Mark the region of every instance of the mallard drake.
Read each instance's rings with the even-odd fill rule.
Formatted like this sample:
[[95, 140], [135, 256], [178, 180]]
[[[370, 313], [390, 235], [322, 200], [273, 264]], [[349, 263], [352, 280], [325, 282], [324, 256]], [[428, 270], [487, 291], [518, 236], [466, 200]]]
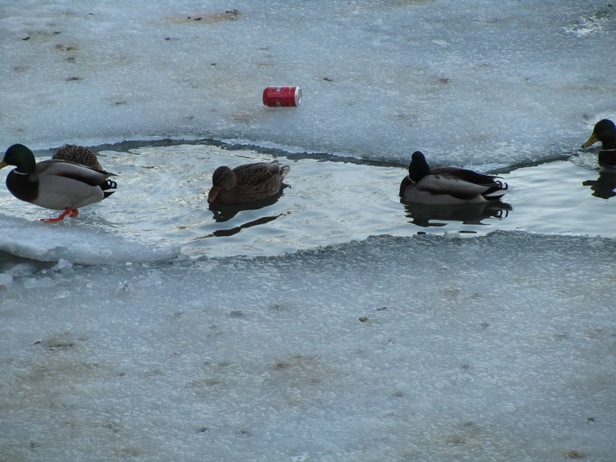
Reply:
[[411, 203], [433, 205], [452, 205], [478, 203], [486, 202], [492, 200], [499, 200], [506, 192], [508, 185], [493, 176], [479, 173], [466, 169], [451, 167], [442, 167], [430, 169], [423, 153], [417, 151], [412, 154], [412, 158], [409, 168], [409, 175], [401, 181], [399, 195], [405, 201]]
[[212, 178], [213, 185], [208, 194], [208, 202], [220, 205], [235, 205], [257, 201], [265, 199], [278, 193], [282, 189], [284, 179], [290, 170], [288, 165], [280, 166], [277, 160], [269, 163], [264, 162], [241, 165], [232, 169], [226, 166], [218, 167], [214, 172]]
[[63, 220], [67, 216], [74, 217], [78, 216], [78, 208], [100, 201], [112, 194], [118, 185], [107, 178], [115, 174], [101, 170], [97, 170], [72, 162], [60, 160], [47, 160], [37, 163], [31, 150], [22, 144], [15, 144], [8, 148], [0, 165], [0, 169], [8, 165], [16, 166], [7, 176], [6, 183], [8, 190], [18, 199], [46, 208], [64, 211], [56, 218], [41, 220], [47, 222], [55, 222]]
[[103, 170], [103, 169], [97, 158], [96, 153], [89, 149], [83, 146], [73, 145], [68, 145], [68, 144], [59, 148], [51, 158], [55, 160], [64, 160], [78, 163], [97, 170]]
[[584, 149], [600, 141], [602, 144], [602, 148], [598, 156], [598, 160], [599, 164], [605, 167], [616, 167], [616, 126], [613, 121], [607, 119], [603, 119], [598, 122], [595, 125], [592, 133], [588, 140], [582, 145]]

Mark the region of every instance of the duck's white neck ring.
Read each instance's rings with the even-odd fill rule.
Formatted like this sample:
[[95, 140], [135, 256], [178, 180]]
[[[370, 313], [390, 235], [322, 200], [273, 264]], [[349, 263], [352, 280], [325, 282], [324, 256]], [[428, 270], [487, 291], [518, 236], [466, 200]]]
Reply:
[[15, 174], [22, 175], [26, 176], [30, 174], [29, 173], [21, 172], [16, 169], [13, 170], [13, 171]]
[[612, 149], [601, 149], [602, 152], [615, 152], [616, 150], [616, 148]]

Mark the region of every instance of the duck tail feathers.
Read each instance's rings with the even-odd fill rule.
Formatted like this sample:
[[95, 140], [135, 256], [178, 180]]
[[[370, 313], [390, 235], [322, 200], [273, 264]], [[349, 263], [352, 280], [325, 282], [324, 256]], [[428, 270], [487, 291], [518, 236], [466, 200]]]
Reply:
[[282, 165], [280, 169], [280, 174], [282, 177], [283, 179], [288, 174], [290, 170], [290, 166], [288, 165]]
[[117, 187], [117, 183], [115, 181], [111, 180], [106, 180], [105, 182], [100, 185], [100, 187], [103, 191], [104, 195], [104, 198], [106, 198], [110, 196], [110, 195], [114, 193]]
[[482, 194], [486, 199], [490, 199], [495, 200], [499, 199], [507, 192], [508, 188], [508, 183], [496, 180], [494, 185], [489, 188]]

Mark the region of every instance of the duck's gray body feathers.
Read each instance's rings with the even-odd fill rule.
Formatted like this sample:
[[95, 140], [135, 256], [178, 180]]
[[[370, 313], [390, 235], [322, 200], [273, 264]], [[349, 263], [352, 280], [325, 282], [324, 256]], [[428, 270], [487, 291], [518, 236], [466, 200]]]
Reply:
[[486, 175], [470, 170], [452, 167], [429, 168], [424, 156], [421, 152], [414, 152], [409, 169], [409, 175], [402, 180], [400, 187], [400, 197], [406, 201], [412, 203], [434, 205], [456, 205], [478, 203], [482, 203], [492, 200], [499, 200], [506, 192], [508, 188], [507, 184], [498, 180], [496, 176]]
[[52, 160], [37, 162], [35, 170], [27, 179], [30, 183], [38, 183], [38, 196], [29, 202], [45, 208], [57, 210], [63, 210], [69, 207], [75, 209], [100, 201], [111, 194], [112, 187], [105, 182], [113, 174], [100, 170], [95, 170], [72, 162]]

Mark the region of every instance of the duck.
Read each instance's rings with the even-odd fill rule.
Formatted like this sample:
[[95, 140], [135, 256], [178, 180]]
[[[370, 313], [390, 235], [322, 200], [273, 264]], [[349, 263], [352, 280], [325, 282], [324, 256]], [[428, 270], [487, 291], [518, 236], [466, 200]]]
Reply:
[[410, 203], [432, 205], [458, 205], [499, 201], [508, 189], [507, 183], [501, 181], [495, 176], [479, 173], [471, 170], [453, 167], [441, 167], [430, 169], [423, 152], [417, 151], [412, 154], [409, 169], [409, 174], [401, 181], [399, 195], [404, 201]]
[[603, 119], [595, 124], [592, 134], [582, 146], [584, 149], [600, 141], [603, 144], [598, 156], [598, 161], [601, 166], [615, 168], [616, 166], [616, 124], [612, 121], [608, 119]]
[[66, 144], [61, 146], [51, 158], [55, 160], [64, 160], [78, 163], [97, 170], [103, 170], [103, 169], [97, 158], [97, 154], [88, 148], [83, 146]]
[[279, 193], [283, 185], [283, 181], [290, 170], [290, 165], [281, 165], [276, 161], [270, 162], [260, 162], [240, 165], [232, 169], [227, 166], [219, 166], [212, 175], [212, 186], [208, 194], [208, 203], [218, 205], [239, 205], [266, 199]]
[[78, 208], [101, 201], [114, 193], [118, 183], [107, 178], [115, 175], [107, 171], [94, 169], [74, 162], [55, 159], [46, 160], [36, 163], [33, 152], [22, 144], [14, 144], [7, 149], [3, 159], [0, 163], [0, 169], [10, 165], [17, 166], [7, 174], [6, 182], [7, 188], [17, 199], [37, 205], [44, 208], [63, 211], [58, 217], [41, 220], [49, 223], [62, 221], [67, 216], [74, 218], [79, 215]]

